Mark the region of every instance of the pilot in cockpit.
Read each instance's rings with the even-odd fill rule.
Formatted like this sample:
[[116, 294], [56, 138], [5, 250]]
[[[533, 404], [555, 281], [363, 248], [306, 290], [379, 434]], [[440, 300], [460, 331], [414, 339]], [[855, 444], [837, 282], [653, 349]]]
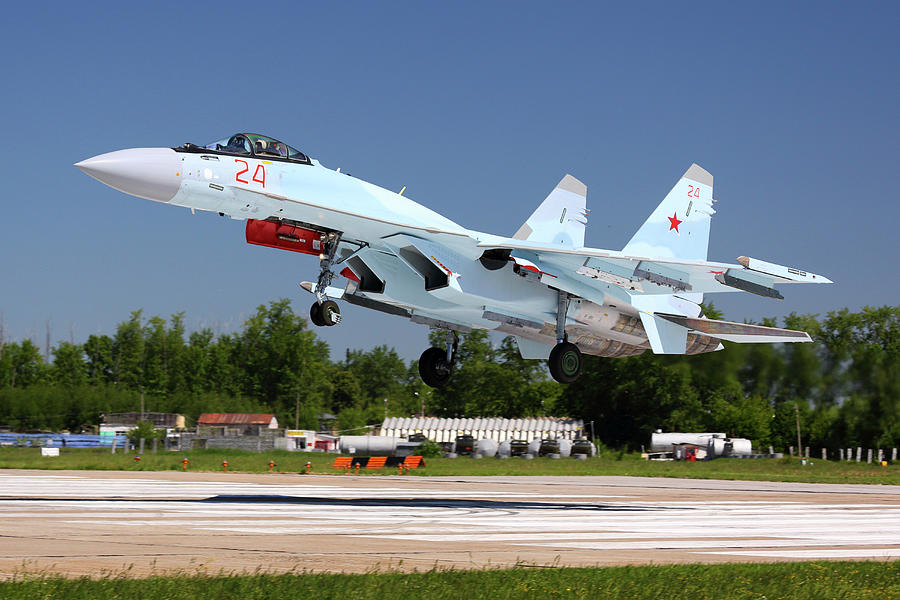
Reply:
[[250, 150], [245, 137], [237, 135], [230, 138], [224, 150], [229, 152], [243, 154], [249, 154]]

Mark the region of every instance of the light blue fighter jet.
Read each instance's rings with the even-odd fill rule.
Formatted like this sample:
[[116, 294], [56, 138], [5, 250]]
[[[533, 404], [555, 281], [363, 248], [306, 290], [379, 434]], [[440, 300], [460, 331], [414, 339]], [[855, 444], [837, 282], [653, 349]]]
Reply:
[[[420, 357], [419, 368], [423, 381], [434, 388], [446, 384], [452, 373], [459, 336], [480, 328], [514, 336], [524, 359], [547, 359], [552, 377], [563, 384], [577, 380], [582, 368], [582, 353], [608, 357], [633, 356], [649, 349], [658, 354], [695, 354], [722, 349], [720, 342], [810, 342], [808, 333], [704, 318], [700, 304], [705, 293], [740, 291], [781, 299], [776, 283], [831, 283], [824, 276], [743, 256], [735, 264], [707, 261], [708, 238], [714, 207], [712, 175], [696, 164], [690, 167], [621, 251], [584, 247], [587, 186], [567, 174], [511, 238], [469, 230], [402, 195], [326, 167], [298, 150], [270, 137], [244, 132], [206, 146], [126, 149], [93, 157], [76, 164], [85, 173], [125, 194], [245, 220], [248, 243], [318, 255], [321, 264], [317, 281], [299, 284], [315, 296], [309, 319], [318, 326], [332, 326], [341, 322], [338, 300], [394, 315], [447, 332], [445, 348], [429, 348]], [[344, 287], [332, 287], [336, 271], [347, 279]]]

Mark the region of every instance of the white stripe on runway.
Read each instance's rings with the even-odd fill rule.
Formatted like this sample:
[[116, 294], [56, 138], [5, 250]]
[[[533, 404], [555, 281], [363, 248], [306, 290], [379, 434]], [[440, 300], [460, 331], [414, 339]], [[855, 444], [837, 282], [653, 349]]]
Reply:
[[895, 559], [900, 558], [900, 548], [892, 548], [841, 549], [803, 550], [744, 551], [726, 551], [708, 552], [708, 554], [719, 554], [757, 557], [812, 559], [845, 559], [862, 558], [885, 559]]

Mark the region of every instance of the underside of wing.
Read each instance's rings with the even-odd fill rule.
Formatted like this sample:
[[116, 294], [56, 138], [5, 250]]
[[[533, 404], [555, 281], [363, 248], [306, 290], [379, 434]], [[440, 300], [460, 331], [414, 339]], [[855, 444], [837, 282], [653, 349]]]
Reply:
[[712, 293], [742, 291], [778, 299], [784, 298], [774, 285], [786, 283], [832, 283], [828, 278], [806, 271], [746, 257], [739, 257], [737, 263], [728, 263], [685, 259], [636, 256], [617, 251], [584, 247], [575, 249], [555, 248], [547, 244], [531, 243], [510, 239], [496, 239], [478, 244], [480, 248], [496, 251], [502, 249], [536, 258], [541, 263], [557, 266], [563, 271], [556, 276], [565, 275], [587, 282], [591, 280], [620, 287], [631, 295], [658, 294]]
[[696, 318], [660, 313], [656, 312], [654, 316], [697, 333], [723, 340], [739, 343], [753, 343], [804, 342], [812, 342], [811, 337], [806, 332], [742, 323]]

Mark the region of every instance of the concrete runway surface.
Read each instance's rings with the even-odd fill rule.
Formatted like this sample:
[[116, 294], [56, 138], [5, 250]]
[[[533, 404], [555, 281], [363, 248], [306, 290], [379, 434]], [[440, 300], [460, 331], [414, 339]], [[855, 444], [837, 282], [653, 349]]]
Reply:
[[263, 570], [278, 572], [297, 570], [359, 572], [371, 569], [427, 570], [433, 567], [476, 568], [522, 565], [539, 566], [585, 566], [685, 562], [758, 561], [832, 559], [900, 559], [900, 486], [840, 485], [622, 477], [430, 477], [152, 472], [17, 471], [0, 471], [0, 578], [22, 571], [98, 575], [130, 568], [133, 575], [170, 572], [205, 573]]

